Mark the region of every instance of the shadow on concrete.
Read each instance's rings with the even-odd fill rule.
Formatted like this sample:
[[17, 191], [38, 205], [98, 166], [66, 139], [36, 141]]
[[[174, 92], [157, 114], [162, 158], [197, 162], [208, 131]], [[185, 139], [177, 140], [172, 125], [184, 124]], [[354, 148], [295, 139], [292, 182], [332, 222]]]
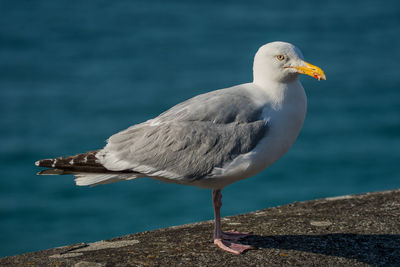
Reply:
[[260, 248], [272, 248], [288, 250], [296, 250], [309, 252], [331, 256], [342, 257], [350, 259], [354, 259], [361, 262], [375, 266], [399, 266], [400, 262], [400, 235], [382, 235], [344, 234], [336, 233], [338, 234], [314, 235], [291, 235], [269, 236], [262, 236], [254, 235], [243, 240], [244, 243]]

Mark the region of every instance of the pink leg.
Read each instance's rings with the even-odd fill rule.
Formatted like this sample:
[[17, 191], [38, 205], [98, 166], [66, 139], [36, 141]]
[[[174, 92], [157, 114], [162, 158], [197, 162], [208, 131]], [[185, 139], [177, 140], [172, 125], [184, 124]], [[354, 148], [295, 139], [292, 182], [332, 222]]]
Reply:
[[222, 205], [222, 198], [221, 189], [212, 190], [215, 221], [214, 234], [214, 243], [219, 247], [224, 250], [235, 254], [239, 254], [247, 250], [254, 249], [254, 247], [247, 245], [242, 244], [238, 241], [242, 238], [251, 235], [247, 233], [241, 233], [234, 231], [223, 232], [221, 229], [220, 214], [220, 209]]

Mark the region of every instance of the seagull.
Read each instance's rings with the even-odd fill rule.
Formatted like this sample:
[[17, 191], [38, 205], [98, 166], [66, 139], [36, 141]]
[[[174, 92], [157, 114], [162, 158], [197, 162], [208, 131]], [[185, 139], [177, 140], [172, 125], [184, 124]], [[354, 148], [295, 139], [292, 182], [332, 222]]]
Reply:
[[35, 164], [46, 169], [39, 172], [40, 175], [52, 175], [73, 174], [77, 186], [92, 186], [146, 177], [168, 182], [211, 189], [215, 220], [214, 229], [214, 244], [223, 250], [236, 254], [255, 248], [249, 245], [243, 244], [240, 240], [252, 234], [233, 231], [222, 231], [220, 211], [222, 204], [222, 189], [239, 180], [248, 178], [267, 168], [287, 152], [296, 139], [302, 127], [306, 115], [307, 99], [304, 89], [298, 78], [299, 74], [305, 74], [320, 80], [326, 80], [324, 72], [318, 67], [306, 62], [300, 50], [295, 46], [289, 43], [277, 41], [266, 44], [260, 47], [254, 58], [252, 82], [210, 92], [196, 96], [176, 105], [154, 118], [132, 126], [111, 136], [103, 149], [70, 156], [39, 160]]

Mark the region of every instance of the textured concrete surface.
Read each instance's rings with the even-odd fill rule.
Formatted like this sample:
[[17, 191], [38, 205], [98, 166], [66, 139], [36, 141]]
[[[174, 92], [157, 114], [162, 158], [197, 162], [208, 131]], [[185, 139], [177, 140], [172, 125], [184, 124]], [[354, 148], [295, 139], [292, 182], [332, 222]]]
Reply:
[[0, 266], [74, 266], [78, 267], [91, 266], [286, 266], [400, 266], [400, 190], [396, 190], [359, 195], [322, 199], [276, 207], [241, 215], [223, 218], [224, 229], [236, 229], [240, 231], [251, 231], [255, 234], [244, 241], [258, 248], [241, 255], [234, 255], [221, 251], [212, 244], [212, 222], [209, 221], [134, 234], [109, 240], [86, 244], [78, 244], [10, 257], [0, 258]]

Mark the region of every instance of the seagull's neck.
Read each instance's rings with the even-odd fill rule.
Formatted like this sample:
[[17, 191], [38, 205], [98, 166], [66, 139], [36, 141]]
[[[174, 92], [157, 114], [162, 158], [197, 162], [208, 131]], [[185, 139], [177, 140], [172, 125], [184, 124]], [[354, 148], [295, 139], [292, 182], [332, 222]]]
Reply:
[[304, 90], [301, 84], [298, 79], [288, 82], [280, 82], [264, 80], [261, 84], [259, 81], [253, 81], [253, 84], [263, 91], [264, 94], [268, 97], [269, 101], [273, 102], [275, 107], [279, 108], [286, 102], [290, 101], [295, 101], [299, 94], [304, 94]]

